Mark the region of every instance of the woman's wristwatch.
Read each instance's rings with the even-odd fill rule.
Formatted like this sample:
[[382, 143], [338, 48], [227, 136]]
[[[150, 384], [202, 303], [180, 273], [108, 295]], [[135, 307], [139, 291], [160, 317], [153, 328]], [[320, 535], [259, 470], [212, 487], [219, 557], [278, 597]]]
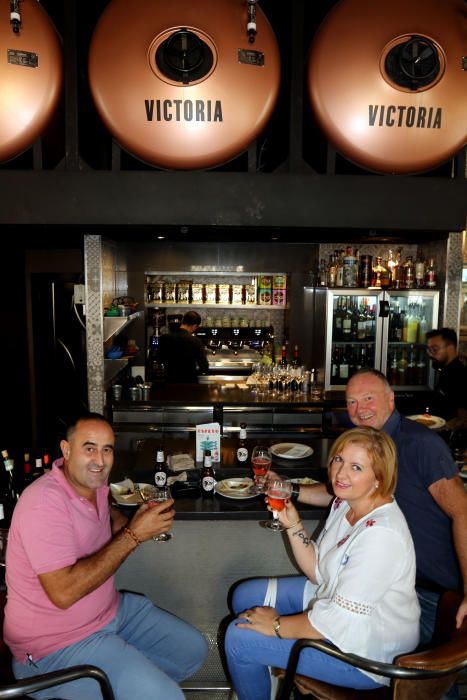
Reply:
[[281, 622], [280, 621], [280, 616], [278, 616], [274, 618], [273, 628], [275, 633], [277, 636], [278, 637], [282, 639], [282, 637], [280, 633]]
[[300, 484], [294, 484], [296, 483], [292, 484], [292, 488], [291, 499], [292, 503], [296, 503], [298, 501], [300, 493]]

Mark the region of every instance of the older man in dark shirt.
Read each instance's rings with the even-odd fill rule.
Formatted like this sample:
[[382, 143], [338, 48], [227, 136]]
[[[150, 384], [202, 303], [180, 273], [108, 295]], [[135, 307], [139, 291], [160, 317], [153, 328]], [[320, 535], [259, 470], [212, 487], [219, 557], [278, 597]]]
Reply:
[[166, 381], [170, 383], [198, 383], [198, 374], [208, 372], [209, 365], [203, 344], [194, 334], [201, 322], [201, 316], [195, 311], [188, 311], [183, 317], [180, 327], [176, 330], [160, 337], [157, 355], [157, 360], [164, 365]]

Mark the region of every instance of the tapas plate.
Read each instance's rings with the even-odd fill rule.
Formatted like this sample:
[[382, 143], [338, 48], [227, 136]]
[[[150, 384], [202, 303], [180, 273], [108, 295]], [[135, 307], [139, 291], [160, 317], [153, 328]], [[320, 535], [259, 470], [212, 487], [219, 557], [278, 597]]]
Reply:
[[239, 477], [235, 478], [225, 479], [216, 483], [215, 488], [216, 493], [227, 498], [237, 499], [244, 499], [255, 498], [258, 494], [249, 492], [253, 484], [253, 480], [248, 477]]
[[313, 454], [313, 449], [309, 446], [298, 443], [280, 443], [271, 446], [271, 451], [274, 456], [285, 459], [302, 459], [308, 457]]
[[311, 485], [321, 483], [323, 483], [310, 477], [302, 477], [298, 478], [294, 478], [290, 479], [291, 482], [296, 484], [307, 485]]
[[440, 417], [426, 414], [416, 414], [414, 415], [407, 416], [410, 420], [414, 420], [414, 421], [431, 429], [440, 429], [446, 424], [446, 420]]
[[[110, 490], [113, 498], [117, 505], [128, 507], [139, 507], [143, 502], [140, 495], [136, 492], [134, 483], [130, 479], [125, 479], [124, 481], [110, 484]], [[139, 488], [144, 491], [146, 487], [154, 488], [152, 484], [144, 483], [138, 483]]]

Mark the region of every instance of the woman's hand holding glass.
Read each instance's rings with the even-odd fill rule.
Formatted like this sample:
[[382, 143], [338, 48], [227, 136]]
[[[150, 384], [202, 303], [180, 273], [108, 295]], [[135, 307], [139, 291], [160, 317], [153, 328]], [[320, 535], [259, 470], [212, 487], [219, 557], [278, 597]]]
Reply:
[[[265, 523], [265, 527], [275, 532], [282, 532], [288, 527], [283, 525], [280, 520], [280, 513], [284, 511], [289, 502], [292, 491], [292, 485], [290, 481], [286, 479], [273, 479], [267, 481], [267, 499], [269, 508], [273, 514], [273, 520]], [[289, 517], [287, 514], [286, 518], [287, 522]], [[291, 507], [295, 510], [293, 506]]]

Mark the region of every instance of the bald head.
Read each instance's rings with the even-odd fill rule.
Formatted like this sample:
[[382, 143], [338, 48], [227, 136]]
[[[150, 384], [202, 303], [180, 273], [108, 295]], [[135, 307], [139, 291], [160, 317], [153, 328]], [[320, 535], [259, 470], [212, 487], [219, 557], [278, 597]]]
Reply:
[[360, 427], [371, 427], [381, 430], [395, 409], [394, 394], [385, 376], [380, 372], [373, 370], [362, 370], [351, 377], [346, 388], [346, 399], [349, 416], [353, 424]]

